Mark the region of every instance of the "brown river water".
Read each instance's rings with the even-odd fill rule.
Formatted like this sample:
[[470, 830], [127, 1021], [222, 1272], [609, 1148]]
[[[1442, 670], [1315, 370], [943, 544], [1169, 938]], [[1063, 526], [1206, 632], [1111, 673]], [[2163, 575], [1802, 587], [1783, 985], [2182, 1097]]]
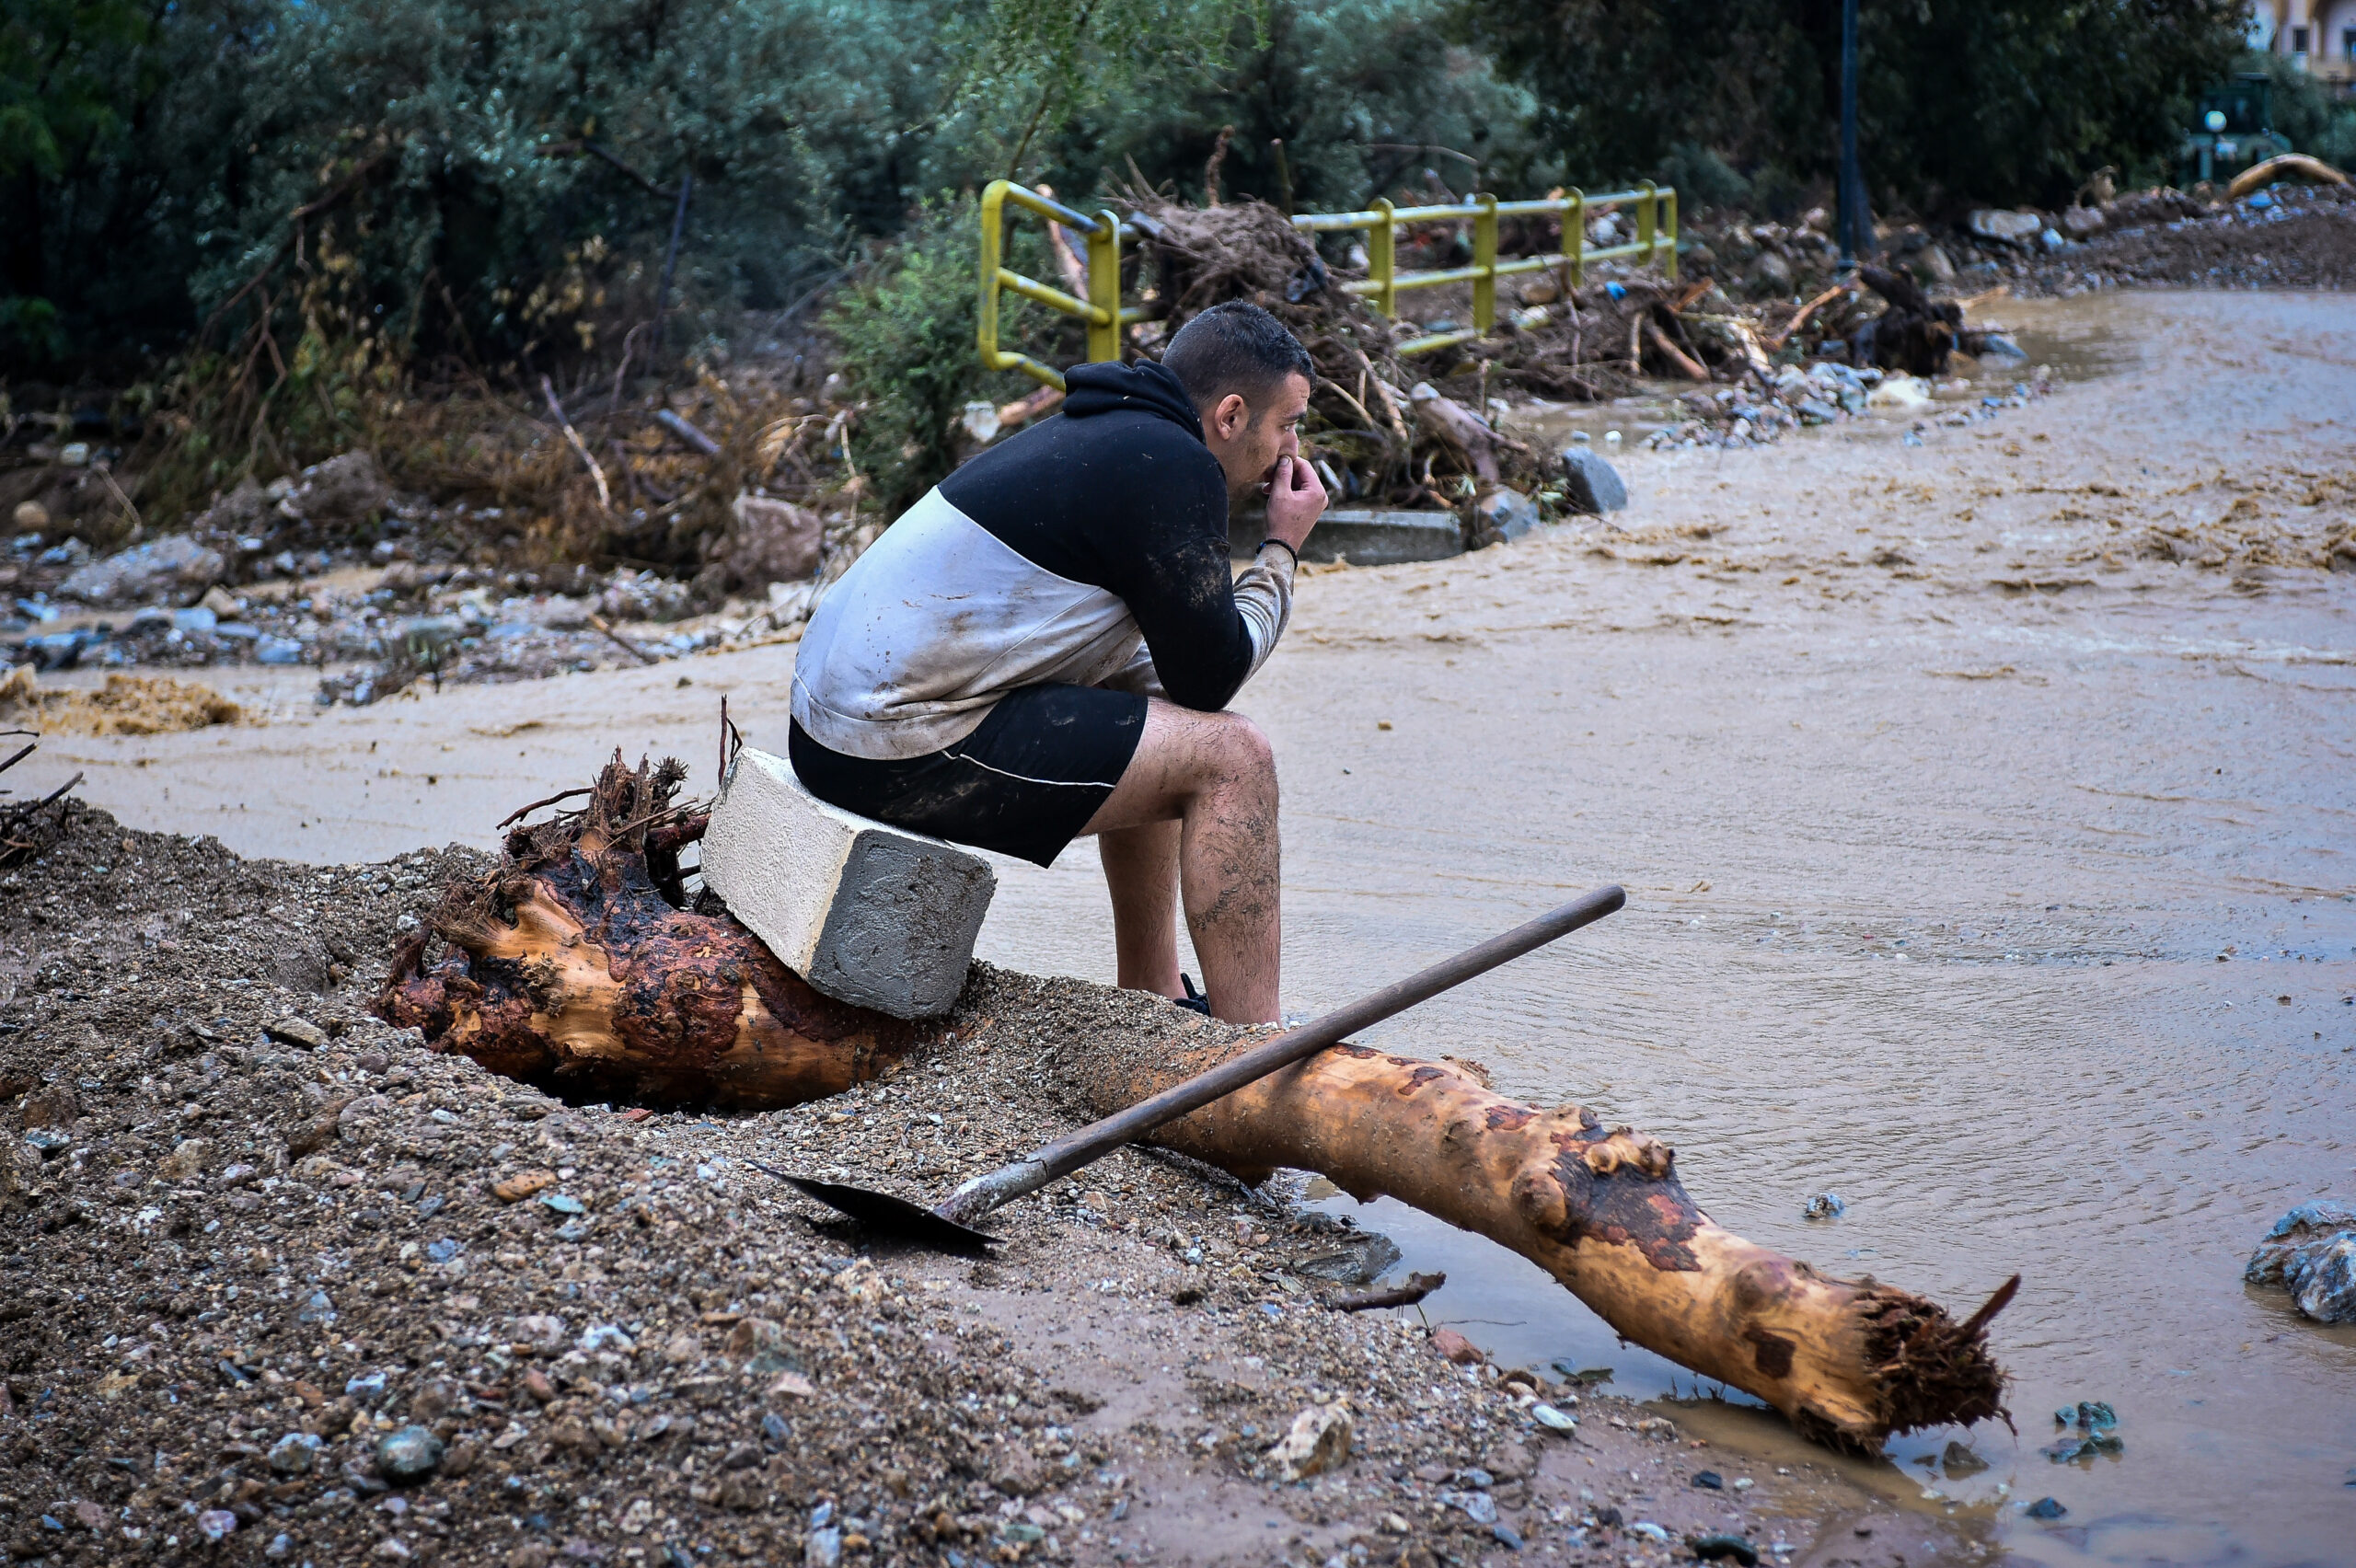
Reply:
[[[1446, 563], [1320, 572], [1305, 581], [1286, 647], [1240, 702], [1275, 739], [1285, 786], [1288, 1007], [1318, 1012], [1601, 882], [1628, 887], [1625, 912], [1375, 1031], [1397, 1049], [1477, 1058], [1512, 1095], [1582, 1102], [1671, 1142], [1695, 1198], [1730, 1228], [1840, 1273], [1870, 1273], [1967, 1310], [2013, 1272], [2026, 1283], [1993, 1331], [2017, 1424], [1902, 1436], [1851, 1478], [2024, 1563], [2356, 1563], [2356, 1329], [2322, 1329], [2239, 1277], [2254, 1240], [2281, 1212], [2313, 1196], [2356, 1197], [2356, 577], [2294, 562], [2355, 504], [2356, 316], [2335, 295], [2150, 294], [1988, 306], [2062, 381], [2055, 395], [1960, 428], [1868, 420], [1742, 453], [1635, 451], [1646, 406], [1581, 413], [1581, 429], [1625, 428], [1629, 511]], [[452, 836], [484, 845], [509, 807], [576, 782], [616, 744], [678, 751], [703, 774], [722, 690], [756, 744], [781, 749], [788, 648], [315, 715], [298, 686], [255, 686], [271, 727], [45, 747], [36, 778], [87, 767], [89, 797], [142, 826], [216, 833], [237, 850], [320, 860], [370, 858]], [[1736, 1467], [1783, 1463], [1798, 1447], [1776, 1419], [1633, 1347], [1519, 1259], [1384, 1201], [1357, 1214], [1451, 1282], [1424, 1306], [1511, 1363], [1611, 1368], [1615, 1389], [1668, 1401]], [[1046, 871], [1005, 861], [981, 956], [1034, 971], [1112, 976], [1102, 884], [1086, 845]], [[2085, 1398], [2117, 1407], [2125, 1452], [2087, 1464], [2049, 1461], [2053, 1407]], [[2156, 530], [2180, 530], [2219, 564], [2176, 564], [2138, 549]], [[1954, 1475], [1937, 1458], [1955, 1437], [1989, 1467]], [[1837, 1219], [1803, 1218], [1811, 1194], [1845, 1199]], [[2050, 1494], [2067, 1515], [2034, 1522], [2021, 1505]]]

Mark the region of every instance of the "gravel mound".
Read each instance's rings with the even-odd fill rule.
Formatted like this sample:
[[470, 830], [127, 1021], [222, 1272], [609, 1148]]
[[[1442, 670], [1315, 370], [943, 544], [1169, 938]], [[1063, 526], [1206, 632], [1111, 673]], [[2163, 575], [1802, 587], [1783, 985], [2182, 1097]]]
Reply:
[[[995, 1218], [1008, 1245], [986, 1262], [872, 1247], [791, 1196], [753, 1162], [932, 1193], [1069, 1124], [1050, 1093], [1055, 1056], [1112, 1029], [1168, 1030], [1158, 1000], [979, 968], [960, 1008], [895, 1078], [819, 1104], [730, 1119], [565, 1102], [422, 1045], [365, 1010], [391, 948], [455, 875], [479, 875], [487, 858], [457, 847], [336, 869], [238, 859], [214, 840], [133, 832], [79, 806], [63, 842], [0, 886], [0, 1546], [19, 1561], [704, 1564], [1060, 1561], [1434, 1562], [1537, 1541], [1615, 1562], [1690, 1532], [1753, 1534], [1781, 1475], [1750, 1493], [1691, 1488], [1676, 1427], [1614, 1399], [1574, 1394], [1548, 1375], [1500, 1369], [1409, 1311], [1342, 1315], [1321, 1303], [1353, 1252], [1380, 1273], [1396, 1253], [1352, 1228], [1170, 1158], [1130, 1150]], [[1287, 1482], [1282, 1464], [1340, 1453], [1341, 1469]], [[1813, 1534], [1786, 1503], [1767, 1533]]]

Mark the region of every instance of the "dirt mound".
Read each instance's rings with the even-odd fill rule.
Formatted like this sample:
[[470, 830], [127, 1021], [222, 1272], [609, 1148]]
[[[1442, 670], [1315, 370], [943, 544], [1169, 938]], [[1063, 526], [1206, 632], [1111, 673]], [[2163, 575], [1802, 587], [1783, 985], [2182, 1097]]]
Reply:
[[20, 665], [0, 680], [0, 723], [31, 724], [46, 733], [98, 736], [133, 736], [192, 731], [217, 724], [233, 724], [250, 721], [245, 709], [209, 687], [167, 677], [110, 674], [101, 690], [38, 690], [33, 668]]
[[[75, 805], [67, 838], [0, 885], [0, 1544], [16, 1556], [94, 1562], [217, 1546], [219, 1562], [409, 1560], [542, 1568], [552, 1561], [687, 1562], [1063, 1560], [1150, 1543], [1161, 1561], [1258, 1560], [1214, 1533], [1247, 1509], [1283, 1526], [1282, 1540], [1421, 1567], [1493, 1548], [1492, 1520], [1530, 1540], [1614, 1502], [1636, 1518], [1635, 1484], [1600, 1479], [1663, 1462], [1676, 1429], [1528, 1375], [1447, 1365], [1413, 1319], [1322, 1311], [1305, 1267], [1334, 1252], [1334, 1222], [1254, 1199], [1196, 1168], [1130, 1152], [998, 1217], [1009, 1249], [987, 1265], [879, 1251], [810, 1219], [752, 1160], [918, 1193], [949, 1186], [1068, 1124], [1041, 1090], [1056, 1051], [1171, 1028], [1171, 1009], [1136, 994], [978, 970], [960, 1007], [895, 1076], [794, 1111], [727, 1118], [569, 1103], [421, 1045], [364, 1010], [398, 940], [488, 858], [457, 848], [337, 869], [240, 860], [214, 840], [127, 832], [103, 813]], [[1357, 1452], [1334, 1481], [1272, 1490], [1265, 1453], [1298, 1412], [1346, 1392], [1357, 1416]], [[1680, 1487], [1642, 1505], [1669, 1530], [1741, 1528], [1778, 1480], [1732, 1507]], [[1575, 1448], [1530, 1416], [1539, 1393], [1588, 1419]]]

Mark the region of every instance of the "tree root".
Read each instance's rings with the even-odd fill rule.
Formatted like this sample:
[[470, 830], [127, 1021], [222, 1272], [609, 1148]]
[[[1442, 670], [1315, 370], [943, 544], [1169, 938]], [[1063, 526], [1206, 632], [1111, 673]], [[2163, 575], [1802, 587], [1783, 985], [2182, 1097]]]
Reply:
[[[886, 1070], [914, 1044], [914, 1031], [898, 1021], [819, 995], [731, 917], [686, 910], [677, 855], [700, 831], [702, 819], [671, 801], [685, 769], [675, 761], [629, 770], [616, 753], [581, 811], [509, 834], [502, 866], [478, 882], [452, 888], [422, 930], [402, 945], [374, 1009], [389, 1022], [423, 1031], [431, 1050], [466, 1054], [490, 1069], [582, 1101], [768, 1110], [835, 1094]], [[425, 953], [436, 938], [450, 950], [429, 970]]]

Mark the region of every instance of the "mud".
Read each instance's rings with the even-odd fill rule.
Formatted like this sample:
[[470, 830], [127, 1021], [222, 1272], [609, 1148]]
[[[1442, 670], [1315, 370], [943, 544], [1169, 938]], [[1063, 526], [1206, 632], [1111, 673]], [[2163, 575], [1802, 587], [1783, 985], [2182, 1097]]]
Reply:
[[[2342, 1558], [2356, 1497], [2356, 1330], [2316, 1328], [2239, 1278], [2249, 1247], [2284, 1209], [2356, 1185], [2349, 1113], [2356, 1065], [2356, 575], [2331, 567], [2350, 520], [2342, 446], [2356, 414], [2356, 329], [2334, 295], [2111, 294], [1985, 304], [2038, 360], [2084, 355], [2052, 397], [1964, 428], [1863, 420], [1750, 451], [1623, 452], [1630, 511], [1449, 562], [1309, 575], [1286, 647], [1241, 701], [1275, 740], [1286, 787], [1287, 1007], [1307, 1011], [1349, 997], [1600, 881], [1628, 885], [1628, 911], [1370, 1035], [1394, 1051], [1480, 1056], [1506, 1093], [1546, 1106], [1571, 1099], [1672, 1142], [1688, 1188], [1730, 1229], [1843, 1273], [1871, 1270], [1944, 1300], [1975, 1302], [2016, 1270], [2024, 1291], [1993, 1328], [2020, 1438], [1925, 1435], [1784, 1504], [1829, 1527], [1867, 1499], [2028, 1562], [2330, 1562]], [[27, 790], [88, 769], [90, 796], [141, 825], [216, 833], [243, 851], [343, 862], [459, 836], [479, 845], [514, 804], [580, 782], [615, 744], [676, 751], [707, 773], [720, 691], [756, 745], [783, 734], [789, 651], [771, 649], [313, 715], [308, 684], [227, 683], [269, 727], [45, 744]], [[1530, 1265], [1381, 1202], [1361, 1210], [1338, 1194], [1317, 1201], [1395, 1237], [1412, 1268], [1451, 1274], [1425, 1308], [1513, 1365], [1613, 1368], [1612, 1389], [1673, 1401], [1678, 1419], [1763, 1475], [1807, 1454], [1780, 1423], [1626, 1347]], [[1046, 871], [1005, 861], [983, 956], [1028, 970], [1112, 976], [1101, 879], [1083, 847]], [[2123, 1453], [2055, 1464], [2049, 1410], [2086, 1399], [2117, 1406]], [[2212, 547], [2180, 557], [2142, 543], [2175, 528]], [[1809, 1196], [1844, 1195], [1841, 1218], [1803, 1220]], [[2069, 1513], [2038, 1522], [2018, 1505], [2050, 1494]]]

